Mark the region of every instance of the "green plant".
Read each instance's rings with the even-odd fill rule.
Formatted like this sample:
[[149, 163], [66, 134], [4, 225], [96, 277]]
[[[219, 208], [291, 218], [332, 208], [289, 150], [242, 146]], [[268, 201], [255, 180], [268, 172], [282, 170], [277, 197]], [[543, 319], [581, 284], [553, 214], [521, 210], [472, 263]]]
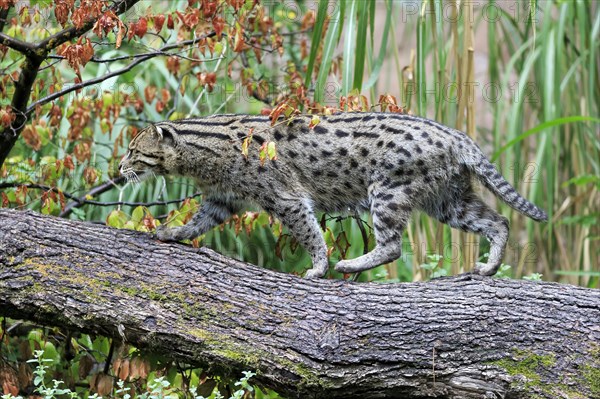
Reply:
[[[79, 392], [75, 392], [68, 388], [61, 387], [65, 382], [53, 379], [50, 383], [46, 383], [48, 366], [45, 363], [53, 363], [52, 359], [44, 358], [44, 350], [36, 350], [34, 353], [35, 358], [28, 361], [28, 363], [36, 364], [34, 371], [33, 369], [35, 392], [44, 399], [80, 398]], [[172, 388], [171, 382], [164, 377], [158, 377], [148, 382], [147, 387], [147, 392], [133, 396], [129, 394], [130, 388], [126, 387], [124, 381], [118, 380], [112, 393], [107, 397], [123, 399], [164, 399], [171, 398], [175, 399], [180, 398], [176, 390]], [[249, 371], [244, 371], [242, 377], [234, 383], [237, 388], [228, 399], [241, 399], [254, 392], [254, 388], [248, 381], [257, 374]], [[193, 385], [188, 390], [193, 399], [225, 399], [216, 386], [209, 396], [205, 397], [197, 394], [198, 387]], [[10, 394], [4, 394], [0, 399], [24, 399], [20, 396], [14, 396]], [[101, 399], [102, 397], [97, 394], [87, 395], [88, 399]]]
[[426, 256], [428, 261], [429, 262], [419, 265], [419, 267], [428, 272], [431, 278], [434, 278], [446, 276], [448, 272], [443, 266], [440, 266], [440, 262], [443, 258], [443, 256], [436, 254], [431, 254]]

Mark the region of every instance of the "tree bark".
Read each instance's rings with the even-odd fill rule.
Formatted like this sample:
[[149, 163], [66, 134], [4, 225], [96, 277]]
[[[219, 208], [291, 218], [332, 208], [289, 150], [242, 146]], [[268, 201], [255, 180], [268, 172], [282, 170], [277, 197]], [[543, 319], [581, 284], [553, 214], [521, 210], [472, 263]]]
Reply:
[[600, 398], [600, 291], [553, 283], [508, 280], [466, 275], [420, 283], [382, 284], [326, 280], [309, 280], [260, 268], [219, 255], [211, 250], [159, 242], [148, 234], [44, 216], [35, 213], [2, 209], [0, 213], [0, 315], [114, 337], [194, 365], [210, 368], [213, 373], [236, 373], [246, 370], [257, 371], [256, 381], [290, 398]]

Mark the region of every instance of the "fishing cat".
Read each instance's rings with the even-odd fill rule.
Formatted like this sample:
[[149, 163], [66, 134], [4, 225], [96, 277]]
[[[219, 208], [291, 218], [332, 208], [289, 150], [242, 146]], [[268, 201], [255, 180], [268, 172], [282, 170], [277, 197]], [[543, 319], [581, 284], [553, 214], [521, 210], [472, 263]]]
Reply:
[[[421, 117], [388, 113], [341, 113], [330, 116], [321, 116], [319, 124], [310, 128], [311, 116], [297, 116], [289, 121], [279, 121], [272, 126], [269, 117], [250, 115], [227, 115], [159, 122], [145, 128], [129, 143], [129, 151], [120, 163], [120, 172], [129, 177], [149, 171], [157, 174], [187, 176], [195, 179], [203, 194], [203, 204], [188, 224], [180, 227], [159, 226], [156, 233], [161, 241], [178, 241], [199, 236], [241, 210], [247, 201], [253, 202], [280, 220], [312, 257], [312, 267], [305, 277], [323, 277], [328, 269], [327, 248], [314, 212], [346, 212], [350, 210], [369, 210], [372, 216], [377, 246], [372, 251], [355, 259], [339, 261], [335, 266], [336, 271], [345, 273], [360, 272], [400, 258], [402, 234], [413, 211], [420, 210], [452, 227], [482, 235], [491, 242], [488, 262], [475, 264], [474, 272], [483, 275], [494, 275], [501, 264], [508, 237], [508, 221], [483, 202], [473, 190], [472, 177], [513, 208], [537, 221], [547, 221], [546, 213], [522, 197], [498, 172], [472, 140], [462, 132]], [[277, 160], [259, 160], [259, 147], [270, 140], [276, 144]], [[251, 134], [250, 147], [246, 157], [242, 152], [242, 144]]]

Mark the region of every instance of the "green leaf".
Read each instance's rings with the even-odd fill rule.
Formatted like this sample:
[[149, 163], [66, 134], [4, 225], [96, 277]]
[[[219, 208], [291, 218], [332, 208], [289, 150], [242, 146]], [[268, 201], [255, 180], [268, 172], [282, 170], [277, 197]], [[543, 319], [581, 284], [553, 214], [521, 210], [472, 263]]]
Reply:
[[136, 226], [138, 226], [141, 222], [144, 217], [145, 213], [145, 208], [141, 206], [138, 206], [133, 210], [131, 220], [134, 224]]
[[117, 228], [124, 228], [126, 222], [127, 222], [128, 218], [126, 214], [122, 211], [120, 210], [113, 210], [108, 216], [106, 220], [106, 224], [109, 226]]
[[305, 81], [305, 87], [309, 88], [312, 78], [312, 74], [316, 58], [321, 41], [324, 23], [327, 15], [328, 1], [326, 0], [320, 0], [315, 23], [313, 28], [313, 32], [312, 36], [310, 53], [309, 58], [306, 74]]
[[52, 0], [31, 0], [30, 3], [31, 6], [40, 6], [40, 8], [52, 7]]
[[271, 141], [270, 141], [267, 146], [267, 153], [270, 160], [277, 160], [277, 153], [276, 146], [275, 142]]
[[356, 53], [355, 51], [356, 41], [356, 18], [357, 4], [358, 0], [351, 0], [348, 12], [348, 20], [346, 28], [346, 34], [343, 53], [342, 76], [342, 95], [347, 96], [351, 89], [352, 73], [351, 63], [350, 61]]
[[392, 15], [392, 4], [390, 0], [387, 0], [386, 3], [387, 10], [386, 11], [386, 19], [382, 36], [381, 44], [378, 57], [372, 67], [371, 73], [367, 81], [363, 87], [363, 90], [367, 90], [371, 88], [377, 80], [384, 60], [387, 53], [387, 46], [389, 33], [391, 25]]
[[562, 184], [563, 188], [573, 184], [577, 186], [581, 186], [589, 184], [595, 184], [597, 188], [599, 188], [600, 190], [600, 177], [596, 175], [587, 174], [585, 175], [577, 176], [568, 180]]
[[367, 35], [368, 17], [367, 6], [368, 2], [364, 1], [359, 1], [358, 10], [357, 10], [359, 19], [358, 26], [358, 31], [356, 43], [355, 63], [354, 74], [353, 89], [361, 90], [363, 78], [366, 55]]
[[46, 359], [51, 361], [57, 364], [60, 363], [60, 356], [55, 346], [52, 342], [46, 342], [44, 346], [43, 359]]
[[577, 225], [581, 225], [588, 228], [596, 224], [599, 219], [600, 221], [600, 213], [595, 213], [593, 214], [583, 215], [569, 216], [563, 217], [560, 222], [562, 224]]
[[336, 8], [336, 12], [332, 17], [326, 36], [321, 61], [321, 67], [318, 74], [315, 90], [315, 102], [319, 103], [323, 103], [325, 90], [325, 86], [331, 65], [333, 60], [333, 56], [339, 40], [342, 24], [344, 17], [344, 6], [345, 2], [341, 2], [339, 8]]
[[[425, 63], [427, 39], [426, 30], [426, 17], [420, 12], [417, 21], [417, 29], [416, 36], [417, 40], [416, 59], [416, 70], [415, 72], [418, 88], [426, 88], [426, 70]], [[426, 95], [422, 89], [417, 91], [417, 114], [423, 116], [424, 116], [425, 112]]]
[[56, 206], [55, 202], [52, 198], [48, 197], [43, 202], [41, 209], [41, 213], [47, 215], [51, 215], [53, 212]]
[[566, 117], [558, 118], [542, 123], [535, 127], [526, 131], [513, 139], [506, 144], [502, 147], [492, 156], [491, 160], [492, 162], [496, 161], [501, 154], [508, 149], [517, 143], [521, 142], [526, 138], [534, 134], [541, 132], [546, 129], [557, 126], [569, 123], [580, 122], [589, 122], [600, 123], [600, 119], [598, 118], [582, 116], [572, 116]]

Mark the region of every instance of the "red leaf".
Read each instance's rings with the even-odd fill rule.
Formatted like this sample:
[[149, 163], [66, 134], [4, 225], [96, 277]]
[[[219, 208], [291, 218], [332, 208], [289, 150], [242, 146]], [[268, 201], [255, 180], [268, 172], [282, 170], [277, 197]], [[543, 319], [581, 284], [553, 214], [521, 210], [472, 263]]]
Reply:
[[57, 20], [61, 24], [64, 28], [67, 22], [70, 12], [74, 7], [74, 0], [55, 0], [54, 9], [55, 16]]
[[202, 0], [202, 4], [201, 7], [203, 11], [203, 14], [204, 18], [208, 19], [212, 17], [215, 13], [217, 9], [217, 1], [211, 0]]
[[32, 125], [27, 125], [23, 130], [21, 134], [26, 144], [37, 152], [41, 147], [41, 140], [39, 135], [33, 127]]
[[220, 40], [222, 36], [222, 33], [224, 28], [225, 22], [223, 18], [219, 16], [217, 16], [212, 19], [213, 28], [216, 34], [217, 39]]
[[234, 47], [233, 51], [237, 52], [241, 52], [244, 48], [244, 40], [241, 27], [239, 27], [236, 31], [234, 43]]
[[162, 15], [155, 15], [153, 19], [155, 30], [158, 34], [161, 31], [165, 21], [165, 16], [161, 14]]
[[9, 207], [10, 203], [10, 202], [7, 195], [3, 192], [0, 193], [0, 194], [2, 198], [2, 207], [7, 208], [5, 207]]
[[147, 30], [147, 22], [146, 18], [142, 17], [135, 25], [134, 32], [135, 30], [135, 35], [136, 35], [141, 38], [146, 34]]
[[4, 127], [8, 127], [15, 120], [16, 116], [12, 111], [12, 107], [8, 106], [4, 109], [0, 108], [0, 125]]
[[155, 97], [157, 92], [157, 88], [154, 86], [146, 86], [146, 88], [144, 90], [144, 94], [146, 102], [149, 103], [153, 101]]
[[63, 161], [63, 165], [68, 169], [72, 171], [73, 171], [75, 167], [71, 156], [70, 155], [66, 155]]

